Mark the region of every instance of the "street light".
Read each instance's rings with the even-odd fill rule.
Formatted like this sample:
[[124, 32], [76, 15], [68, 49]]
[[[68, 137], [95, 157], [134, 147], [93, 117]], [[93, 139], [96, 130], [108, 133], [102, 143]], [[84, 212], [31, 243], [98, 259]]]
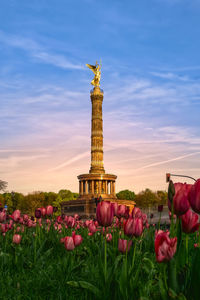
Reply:
[[184, 177], [189, 178], [195, 181], [196, 183], [196, 179], [190, 176], [184, 175], [180, 175], [168, 173], [166, 173], [166, 182], [169, 182], [172, 175], [173, 176], [180, 177]]

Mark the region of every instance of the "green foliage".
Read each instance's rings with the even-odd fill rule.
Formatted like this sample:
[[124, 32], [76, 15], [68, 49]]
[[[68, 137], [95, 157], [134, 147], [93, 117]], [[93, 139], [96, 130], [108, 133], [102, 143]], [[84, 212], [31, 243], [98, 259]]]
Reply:
[[163, 191], [160, 191], [154, 192], [149, 189], [145, 189], [145, 190], [136, 195], [135, 200], [137, 206], [140, 207], [144, 208], [147, 207], [152, 207], [161, 204], [166, 204], [167, 202], [167, 192]]
[[132, 191], [125, 189], [127, 190], [123, 190], [117, 193], [116, 195], [118, 199], [125, 200], [134, 200], [135, 198], [135, 193]]
[[56, 206], [58, 210], [57, 211], [55, 214], [55, 216], [57, 216], [61, 214], [61, 205], [60, 205], [63, 200], [61, 196], [59, 194], [56, 199], [55, 198], [55, 202], [54, 200], [52, 204], [55, 208]]

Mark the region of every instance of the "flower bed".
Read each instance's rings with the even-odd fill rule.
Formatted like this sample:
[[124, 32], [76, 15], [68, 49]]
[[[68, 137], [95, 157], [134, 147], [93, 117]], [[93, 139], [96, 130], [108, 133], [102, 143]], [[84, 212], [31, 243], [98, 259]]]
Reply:
[[[0, 213], [0, 266], [1, 270], [0, 285], [0, 299], [116, 299], [181, 299], [200, 300], [200, 276], [199, 217], [196, 213], [200, 213], [200, 179], [192, 186], [178, 185], [171, 182], [169, 186], [170, 230], [164, 225], [160, 226], [160, 221], [155, 225], [149, 225], [146, 215], [136, 206], [130, 215], [126, 206], [103, 202], [99, 203], [97, 209], [97, 220], [81, 221], [78, 215], [53, 217], [53, 207], [38, 208], [35, 213], [36, 219], [32, 220], [28, 215], [22, 215], [18, 210], [8, 217], [4, 208]], [[159, 213], [163, 214], [160, 206]], [[191, 205], [195, 212], [191, 211]]]

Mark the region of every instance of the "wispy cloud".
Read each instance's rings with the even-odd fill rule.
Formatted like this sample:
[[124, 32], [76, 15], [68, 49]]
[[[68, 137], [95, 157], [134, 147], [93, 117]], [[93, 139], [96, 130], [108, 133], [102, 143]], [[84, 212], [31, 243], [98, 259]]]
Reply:
[[67, 161], [55, 167], [48, 170], [49, 171], [56, 171], [69, 165], [77, 161], [86, 157], [89, 157], [90, 153], [91, 152], [87, 151], [85, 152], [75, 156]]
[[136, 169], [133, 171], [137, 171], [152, 167], [161, 165], [171, 162], [184, 159], [185, 158], [199, 154], [200, 154], [200, 151], [197, 152], [188, 154], [173, 158], [168, 160], [162, 161], [147, 165], [144, 166]]
[[41, 45], [35, 41], [31, 39], [22, 37], [21, 36], [11, 35], [7, 34], [2, 31], [0, 31], [0, 41], [5, 44], [11, 47], [14, 47], [19, 48], [27, 52], [32, 57], [36, 58], [42, 62], [46, 63], [65, 69], [69, 69], [84, 70], [85, 68], [80, 64], [73, 63], [68, 59], [65, 56], [57, 54], [49, 53], [47, 49], [46, 49]]
[[157, 72], [150, 72], [151, 75], [152, 73], [152, 75], [160, 78], [173, 80], [188, 81], [189, 79], [189, 77], [187, 76], [182, 76], [169, 72], [165, 73]]

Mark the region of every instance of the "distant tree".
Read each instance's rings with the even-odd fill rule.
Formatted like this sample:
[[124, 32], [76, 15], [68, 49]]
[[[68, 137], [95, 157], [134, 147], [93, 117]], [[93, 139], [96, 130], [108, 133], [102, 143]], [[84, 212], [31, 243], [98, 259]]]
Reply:
[[7, 209], [9, 213], [12, 213], [13, 211], [13, 205], [11, 193], [5, 193], [3, 194], [4, 198], [4, 205], [7, 205]]
[[34, 215], [35, 209], [39, 207], [46, 206], [44, 205], [45, 203], [45, 196], [44, 192], [43, 192], [37, 191], [39, 192], [34, 192], [29, 194], [25, 196], [27, 205], [27, 210], [29, 214]]
[[78, 198], [79, 194], [77, 193], [73, 193], [73, 195], [74, 199], [72, 200], [76, 200]]
[[0, 190], [6, 191], [5, 190], [8, 184], [6, 181], [0, 180]]
[[137, 206], [142, 208], [155, 206], [158, 202], [159, 199], [156, 193], [147, 188], [143, 191], [136, 195], [135, 200]]
[[3, 195], [1, 193], [0, 196], [0, 207], [4, 207], [5, 203], [5, 200]]
[[45, 203], [44, 203], [45, 205], [43, 206], [52, 205], [53, 205], [53, 203], [56, 199], [58, 195], [56, 194], [58, 193], [50, 192], [46, 192], [44, 193], [45, 199]]
[[74, 196], [72, 192], [69, 190], [68, 190], [63, 189], [59, 191], [58, 194], [62, 199], [64, 201], [74, 200]]
[[167, 205], [168, 199], [168, 193], [165, 191], [157, 191], [157, 196], [159, 200], [159, 204]]
[[134, 192], [129, 190], [123, 190], [119, 192], [116, 194], [116, 195], [118, 199], [125, 200], [134, 200], [136, 196]]

